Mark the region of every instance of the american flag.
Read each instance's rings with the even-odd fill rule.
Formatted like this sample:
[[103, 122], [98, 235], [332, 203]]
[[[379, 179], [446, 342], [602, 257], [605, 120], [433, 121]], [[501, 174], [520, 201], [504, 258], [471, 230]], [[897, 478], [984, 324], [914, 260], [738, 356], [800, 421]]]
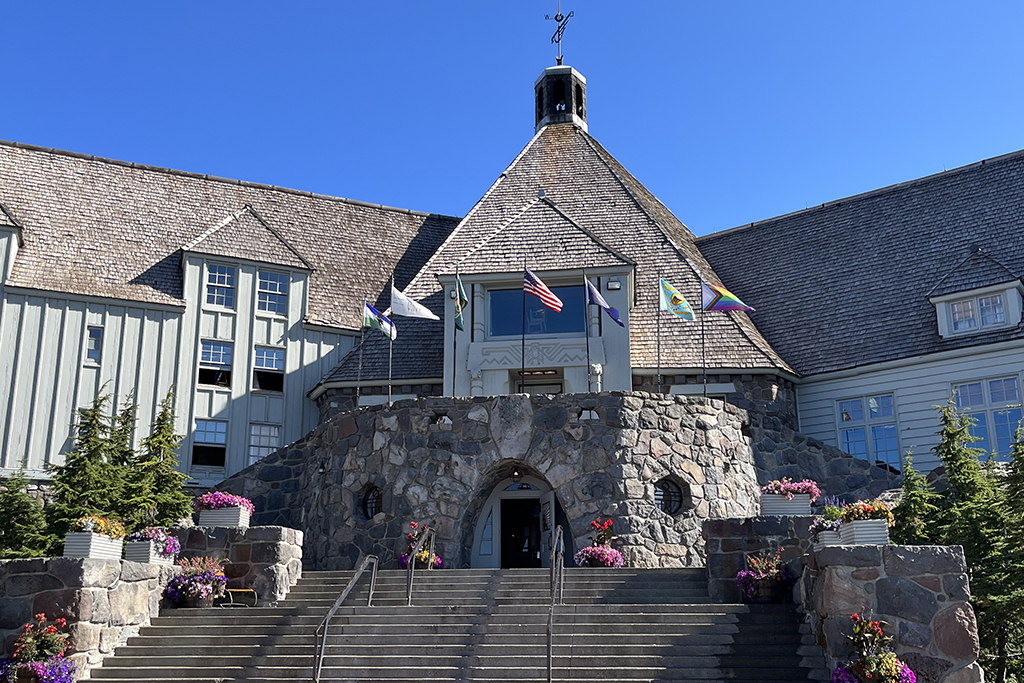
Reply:
[[528, 269], [524, 268], [524, 290], [528, 293], [532, 294], [540, 299], [544, 306], [557, 312], [561, 312], [563, 302], [533, 273]]

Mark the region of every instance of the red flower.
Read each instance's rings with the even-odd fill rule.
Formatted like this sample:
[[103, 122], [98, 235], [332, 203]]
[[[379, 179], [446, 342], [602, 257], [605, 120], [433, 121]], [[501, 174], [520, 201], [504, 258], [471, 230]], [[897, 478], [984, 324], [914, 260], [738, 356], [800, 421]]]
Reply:
[[46, 618], [45, 613], [39, 613], [34, 616], [35, 619], [40, 622], [45, 622]]
[[55, 623], [62, 627], [65, 627], [67, 623], [65, 618], [59, 618], [55, 620]]

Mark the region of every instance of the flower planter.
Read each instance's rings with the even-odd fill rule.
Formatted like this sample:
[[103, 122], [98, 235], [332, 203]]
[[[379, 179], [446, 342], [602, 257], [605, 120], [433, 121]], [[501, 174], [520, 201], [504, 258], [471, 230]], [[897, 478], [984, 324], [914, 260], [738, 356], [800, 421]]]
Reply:
[[791, 515], [798, 516], [809, 516], [811, 512], [810, 494], [794, 494], [793, 499], [789, 499], [785, 496], [773, 494], [761, 494], [761, 516]]
[[175, 555], [164, 555], [156, 549], [156, 545], [153, 541], [137, 542], [129, 542], [125, 544], [125, 560], [136, 562], [163, 565], [173, 565]]
[[826, 547], [842, 545], [842, 543], [839, 531], [820, 531], [817, 535], [814, 544], [814, 550], [816, 552]]
[[114, 539], [103, 535], [90, 532], [71, 532], [66, 534], [64, 546], [64, 557], [101, 559], [120, 561], [123, 547], [123, 539]]
[[839, 532], [842, 545], [884, 545], [889, 544], [889, 529], [887, 520], [881, 519], [871, 519], [867, 520], [855, 520], [843, 523]]
[[198, 526], [219, 527], [249, 527], [250, 513], [248, 509], [240, 507], [230, 507], [213, 510], [200, 510]]
[[214, 605], [214, 596], [211, 596], [205, 597], [186, 597], [184, 601], [178, 605], [181, 607], [190, 608], [212, 608]]
[[26, 666], [18, 668], [14, 679], [15, 683], [38, 683], [38, 677], [34, 671]]
[[785, 602], [787, 590], [788, 582], [780, 579], [758, 579], [756, 582], [756, 590], [753, 596], [748, 597], [744, 596], [745, 602], [753, 604], [781, 604]]

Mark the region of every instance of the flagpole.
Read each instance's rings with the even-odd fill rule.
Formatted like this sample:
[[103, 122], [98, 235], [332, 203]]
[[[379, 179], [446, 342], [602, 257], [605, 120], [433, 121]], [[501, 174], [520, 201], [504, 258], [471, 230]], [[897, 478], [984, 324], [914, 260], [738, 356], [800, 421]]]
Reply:
[[700, 300], [702, 301], [700, 318], [701, 322], [701, 340], [702, 360], [703, 382], [703, 395], [706, 399], [707, 393], [707, 365], [706, 358], [705, 335], [705, 326], [704, 319], [708, 311], [703, 308], [703, 292]]
[[592, 381], [591, 362], [589, 338], [589, 292], [587, 288], [587, 278], [585, 270], [583, 268], [583, 276], [584, 284], [583, 288], [584, 294], [584, 310], [585, 330], [586, 350], [587, 362], [588, 384], [588, 393], [592, 391]]
[[[452, 354], [453, 358], [452, 373], [452, 397], [456, 397], [456, 380], [457, 362], [456, 358], [457, 350], [457, 337], [458, 329], [455, 323], [456, 318], [459, 312], [457, 309], [453, 318], [453, 349]], [[455, 308], [458, 309], [460, 305], [459, 296], [459, 270], [457, 264], [456, 271], [455, 292], [456, 296], [455, 301], [456, 301]]]
[[661, 322], [662, 300], [664, 293], [662, 290], [661, 277], [659, 273], [657, 285], [659, 301], [658, 303], [657, 322], [657, 387], [658, 391], [654, 393], [660, 393], [660, 389], [662, 381], [661, 378]]
[[[388, 403], [392, 403], [392, 368], [393, 348], [394, 332], [397, 329], [392, 320], [392, 333], [389, 334], [389, 365], [388, 388]], [[390, 281], [390, 288], [388, 293], [389, 303], [391, 299], [391, 291], [394, 287], [394, 272]]]
[[[359, 357], [356, 392], [356, 399], [355, 406], [358, 407], [359, 403], [361, 383], [361, 378], [363, 363], [363, 344], [365, 337], [365, 324], [361, 324], [361, 333], [359, 351]], [[364, 295], [364, 307], [361, 314], [365, 319], [366, 307], [366, 299]]]
[[525, 288], [526, 266], [526, 258], [524, 255], [524, 276], [522, 300], [522, 319], [521, 352], [522, 356], [521, 363], [521, 373], [520, 380], [524, 394], [525, 392], [525, 340], [526, 318], [526, 293]]

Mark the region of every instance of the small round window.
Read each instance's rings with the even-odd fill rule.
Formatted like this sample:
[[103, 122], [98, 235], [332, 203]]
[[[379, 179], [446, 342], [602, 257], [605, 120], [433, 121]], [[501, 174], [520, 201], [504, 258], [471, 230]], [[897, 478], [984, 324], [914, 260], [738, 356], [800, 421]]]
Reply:
[[383, 494], [380, 488], [373, 486], [368, 489], [365, 494], [363, 500], [363, 513], [367, 519], [373, 519], [374, 516], [382, 511], [382, 502]]
[[675, 515], [682, 509], [683, 503], [683, 493], [679, 485], [669, 479], [663, 479], [654, 484], [655, 488], [654, 494], [657, 507], [669, 515]]

